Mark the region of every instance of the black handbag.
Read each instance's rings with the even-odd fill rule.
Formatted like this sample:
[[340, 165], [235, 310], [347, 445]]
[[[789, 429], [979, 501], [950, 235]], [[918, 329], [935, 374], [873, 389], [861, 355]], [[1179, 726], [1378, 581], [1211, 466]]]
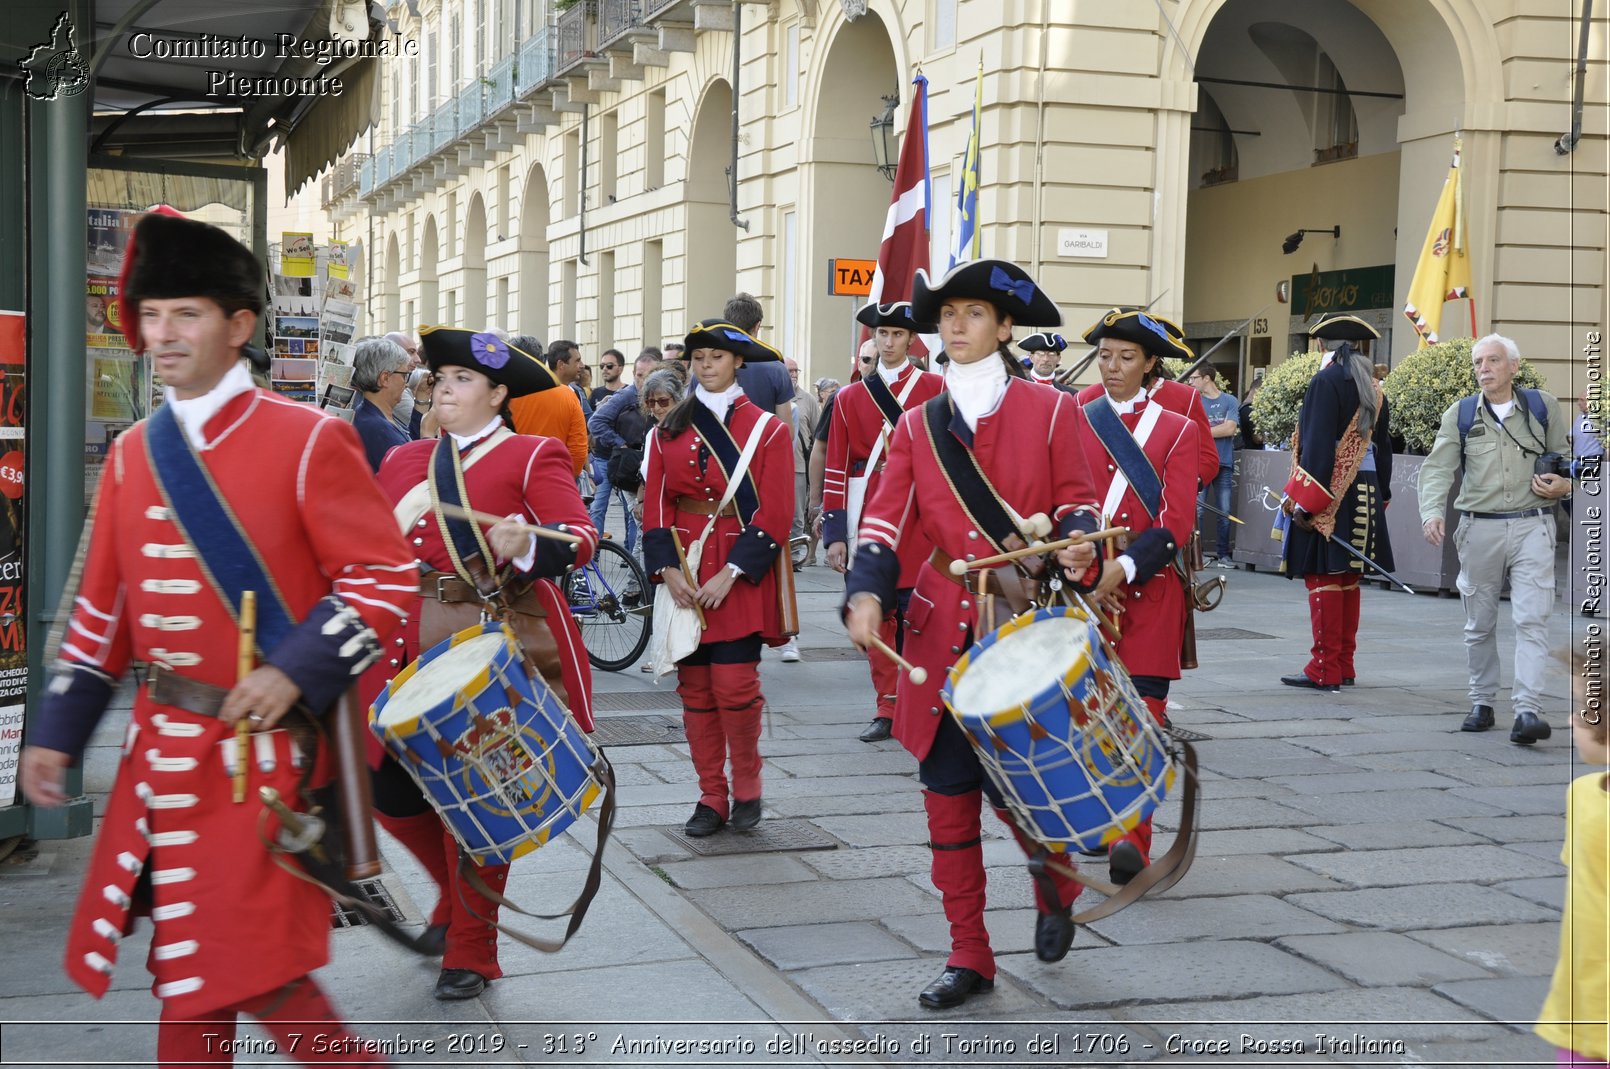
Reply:
[[643, 458], [642, 448], [623, 445], [615, 448], [606, 462], [606, 477], [611, 486], [629, 493], [637, 491], [643, 484], [641, 469]]

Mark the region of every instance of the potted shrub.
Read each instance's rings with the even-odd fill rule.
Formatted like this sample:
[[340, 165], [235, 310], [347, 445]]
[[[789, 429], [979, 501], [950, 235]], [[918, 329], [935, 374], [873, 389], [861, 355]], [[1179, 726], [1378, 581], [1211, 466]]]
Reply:
[[[1471, 360], [1473, 338], [1455, 338], [1419, 350], [1403, 358], [1385, 379], [1383, 386], [1390, 408], [1392, 433], [1402, 437], [1409, 452], [1422, 456], [1429, 452], [1438, 431], [1443, 414], [1450, 405], [1478, 390]], [[1516, 387], [1543, 388], [1543, 380], [1533, 365], [1523, 358], [1514, 380]]]

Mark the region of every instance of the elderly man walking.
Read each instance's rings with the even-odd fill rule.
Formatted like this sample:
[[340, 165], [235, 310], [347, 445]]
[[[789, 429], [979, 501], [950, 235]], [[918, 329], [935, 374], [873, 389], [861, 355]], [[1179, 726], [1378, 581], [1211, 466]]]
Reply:
[[1516, 641], [1512, 703], [1515, 715], [1509, 741], [1525, 746], [1550, 737], [1551, 729], [1540, 713], [1549, 648], [1546, 622], [1555, 596], [1556, 502], [1571, 494], [1566, 453], [1569, 427], [1553, 395], [1512, 385], [1521, 357], [1513, 340], [1492, 333], [1476, 342], [1471, 356], [1480, 392], [1453, 404], [1444, 412], [1434, 445], [1421, 470], [1418, 488], [1424, 538], [1439, 547], [1444, 539], [1444, 509], [1455, 471], [1463, 468], [1464, 479], [1454, 504], [1461, 515], [1453, 535], [1461, 566], [1457, 581], [1466, 615], [1464, 635], [1469, 670], [1471, 710], [1461, 725], [1463, 731], [1478, 732], [1492, 728], [1500, 671], [1495, 631], [1501, 590], [1508, 573]]

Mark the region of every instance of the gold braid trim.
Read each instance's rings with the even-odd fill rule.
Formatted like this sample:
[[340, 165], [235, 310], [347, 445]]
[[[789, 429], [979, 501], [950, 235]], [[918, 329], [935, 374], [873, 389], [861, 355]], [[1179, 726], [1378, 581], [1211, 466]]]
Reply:
[[[1363, 434], [1357, 429], [1356, 410], [1338, 444], [1335, 453], [1332, 476], [1328, 488], [1332, 496], [1328, 507], [1313, 518], [1313, 527], [1327, 540], [1334, 532], [1336, 516], [1344, 491], [1353, 481], [1371, 444], [1373, 433], [1373, 422], [1370, 435]], [[1300, 427], [1294, 430], [1292, 442], [1293, 472], [1300, 466]], [[1381, 410], [1383, 394], [1378, 380], [1374, 385], [1377, 415]]]

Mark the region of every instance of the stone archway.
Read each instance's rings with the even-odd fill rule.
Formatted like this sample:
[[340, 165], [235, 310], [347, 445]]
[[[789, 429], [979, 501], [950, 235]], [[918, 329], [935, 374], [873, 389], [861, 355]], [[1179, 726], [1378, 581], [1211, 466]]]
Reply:
[[498, 324], [508, 330], [517, 325], [521, 332], [528, 333], [546, 343], [551, 340], [549, 331], [550, 283], [550, 258], [547, 232], [550, 220], [550, 191], [544, 168], [539, 164], [534, 164], [528, 173], [520, 201], [518, 324]]
[[687, 219], [684, 234], [685, 313], [689, 323], [720, 314], [727, 300], [736, 290], [737, 264], [737, 229], [731, 221], [727, 171], [731, 158], [731, 136], [732, 92], [728, 82], [717, 78], [709, 85], [697, 111], [688, 153], [688, 176], [685, 185]]
[[808, 141], [801, 148], [801, 188], [803, 253], [797, 274], [803, 290], [803, 350], [818, 360], [809, 373], [842, 375], [853, 363], [853, 313], [861, 298], [828, 296], [822, 283], [829, 258], [876, 259], [893, 186], [874, 166], [868, 132], [870, 120], [885, 111], [884, 97], [898, 94], [903, 104], [896, 114], [906, 116], [911, 92], [903, 84], [888, 24], [874, 10], [853, 21], [841, 21], [825, 45], [825, 56], [818, 70], [813, 120], [807, 128]]
[[483, 197], [477, 192], [470, 201], [466, 215], [463, 262], [463, 300], [460, 318], [463, 323], [478, 329], [492, 322], [487, 299], [487, 222]]
[[427, 214], [418, 249], [418, 302], [416, 306], [416, 317], [421, 324], [439, 324], [441, 316], [438, 287], [439, 249], [438, 229], [434, 216]]

